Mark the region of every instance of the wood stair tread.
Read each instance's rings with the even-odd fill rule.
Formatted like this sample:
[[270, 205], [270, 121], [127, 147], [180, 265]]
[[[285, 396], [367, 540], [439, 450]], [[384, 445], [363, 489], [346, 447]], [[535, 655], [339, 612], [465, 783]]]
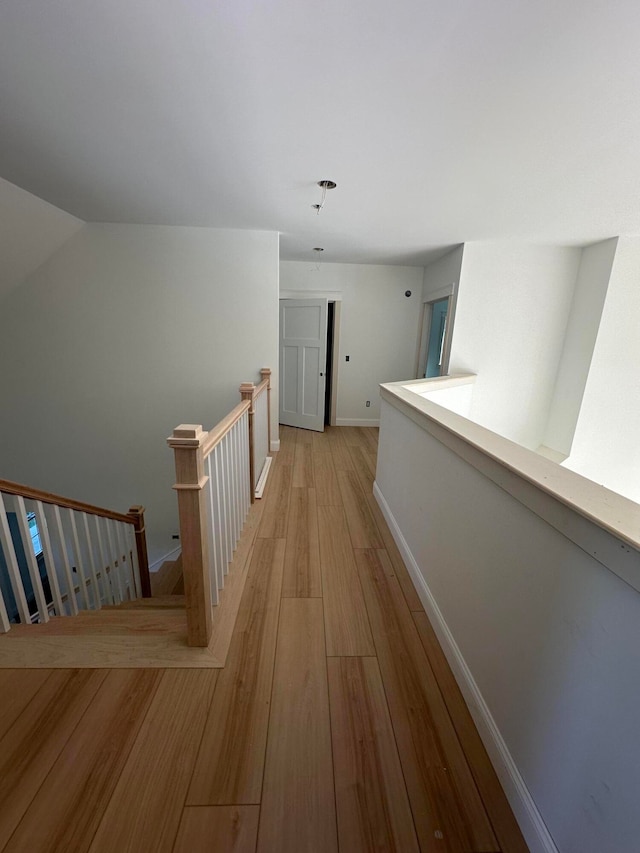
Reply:
[[168, 560], [164, 562], [158, 571], [150, 574], [151, 589], [154, 596], [161, 596], [173, 594], [182, 577], [182, 558], [180, 554], [175, 561]]
[[161, 595], [148, 598], [137, 599], [132, 601], [126, 601], [118, 605], [107, 605], [102, 608], [103, 611], [144, 609], [185, 608], [185, 595]]
[[54, 617], [47, 623], [35, 625], [15, 625], [6, 636], [10, 639], [18, 639], [26, 637], [35, 638], [39, 636], [58, 636], [108, 634], [120, 635], [125, 634], [147, 634], [186, 633], [186, 610], [179, 608], [156, 608], [125, 609], [115, 608], [96, 611], [81, 611], [76, 617]]

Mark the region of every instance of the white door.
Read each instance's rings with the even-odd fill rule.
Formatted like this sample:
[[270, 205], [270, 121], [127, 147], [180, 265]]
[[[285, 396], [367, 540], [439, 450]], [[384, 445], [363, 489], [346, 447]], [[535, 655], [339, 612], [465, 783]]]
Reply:
[[327, 322], [327, 299], [308, 299], [298, 300], [282, 299], [280, 303], [280, 423], [287, 425], [324, 432], [324, 417]]

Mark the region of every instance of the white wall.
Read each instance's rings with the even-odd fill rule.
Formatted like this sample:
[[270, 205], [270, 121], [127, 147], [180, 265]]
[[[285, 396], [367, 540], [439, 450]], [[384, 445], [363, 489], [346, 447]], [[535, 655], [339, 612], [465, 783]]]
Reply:
[[428, 302], [434, 294], [451, 285], [457, 285], [460, 280], [464, 246], [458, 246], [425, 268], [423, 279], [423, 301]]
[[83, 225], [82, 221], [8, 182], [0, 177], [0, 300], [34, 271]]
[[571, 455], [564, 465], [639, 503], [640, 502], [640, 239], [619, 237], [608, 288], [574, 438]]
[[543, 441], [570, 309], [581, 250], [558, 247], [541, 247], [510, 243], [466, 243], [464, 250], [453, 332], [449, 373], [477, 373], [471, 417], [480, 424], [526, 447], [537, 448]]
[[[420, 319], [423, 269], [415, 267], [321, 263], [319, 271], [315, 263], [281, 261], [280, 267], [280, 291], [287, 291], [323, 293], [329, 291], [340, 293], [342, 299], [339, 348], [339, 360], [336, 417], [338, 424], [377, 424], [379, 417], [379, 383], [414, 378], [418, 330]], [[404, 297], [406, 289], [412, 292], [411, 298]], [[345, 361], [345, 355], [350, 355], [350, 362]], [[367, 409], [366, 400], [372, 401]]]
[[278, 238], [276, 233], [151, 226], [87, 225], [32, 277], [4, 300], [0, 314], [0, 401], [0, 470], [4, 477], [124, 511], [134, 502], [147, 506], [147, 533], [152, 561], [176, 546], [170, 536], [178, 530], [172, 453], [164, 441], [178, 423], [201, 423], [209, 429], [239, 401], [239, 382], [259, 379], [259, 368], [271, 365], [277, 400]]
[[566, 456], [570, 454], [599, 327], [617, 245], [617, 237], [583, 248], [561, 359], [557, 375], [552, 403], [543, 444]]
[[518, 780], [520, 775], [559, 851], [574, 853], [636, 853], [640, 836], [640, 765], [637, 746], [637, 709], [640, 704], [640, 594], [616, 575], [395, 408], [383, 401], [376, 482], [401, 532], [421, 594], [479, 725], [533, 852], [552, 849], [544, 846], [545, 829], [537, 824]]

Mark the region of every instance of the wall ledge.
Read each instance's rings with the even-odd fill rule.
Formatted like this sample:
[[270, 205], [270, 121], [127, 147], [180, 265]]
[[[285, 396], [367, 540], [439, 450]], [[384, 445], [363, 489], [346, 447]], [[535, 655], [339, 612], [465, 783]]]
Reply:
[[468, 463], [635, 589], [640, 592], [640, 505], [493, 432], [419, 395], [417, 385], [424, 390], [435, 390], [446, 386], [435, 384], [445, 379], [455, 379], [459, 385], [466, 377], [442, 377], [438, 380], [388, 383], [380, 386], [382, 400], [394, 407]]

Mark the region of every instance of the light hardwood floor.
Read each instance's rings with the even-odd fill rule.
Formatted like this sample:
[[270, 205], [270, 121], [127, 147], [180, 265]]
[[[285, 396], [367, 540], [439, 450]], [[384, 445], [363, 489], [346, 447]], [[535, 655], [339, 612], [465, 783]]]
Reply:
[[377, 429], [329, 428], [323, 435], [282, 427], [282, 447], [272, 468], [226, 664], [222, 669], [0, 670], [0, 851], [7, 853], [227, 853], [359, 853], [363, 851], [524, 853], [526, 847], [438, 642], [371, 492], [375, 468]]

